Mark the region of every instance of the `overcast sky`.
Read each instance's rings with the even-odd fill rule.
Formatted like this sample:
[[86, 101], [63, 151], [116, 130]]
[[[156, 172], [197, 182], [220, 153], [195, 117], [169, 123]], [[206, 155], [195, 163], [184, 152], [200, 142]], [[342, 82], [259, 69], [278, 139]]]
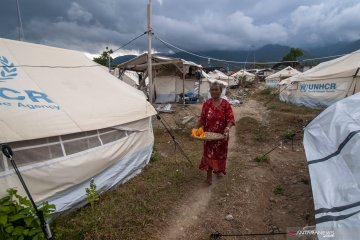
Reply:
[[[267, 44], [278, 44], [298, 47], [319, 46], [340, 41], [351, 41], [360, 39], [360, 0], [203, 0], [152, 0], [153, 6], [153, 28], [155, 36], [180, 47], [191, 51], [214, 50], [229, 50], [257, 48]], [[25, 41], [78, 50], [94, 54], [100, 53], [107, 45], [114, 49], [146, 31], [147, 26], [146, 7], [149, 0], [82, 0], [78, 1], [66, 0], [19, 0]], [[16, 0], [2, 0], [2, 5], [0, 9], [0, 38], [18, 39], [18, 26]], [[145, 35], [127, 47], [127, 53], [134, 52], [141, 52], [147, 49], [147, 41]], [[153, 47], [158, 51], [169, 51], [159, 40], [153, 39]]]

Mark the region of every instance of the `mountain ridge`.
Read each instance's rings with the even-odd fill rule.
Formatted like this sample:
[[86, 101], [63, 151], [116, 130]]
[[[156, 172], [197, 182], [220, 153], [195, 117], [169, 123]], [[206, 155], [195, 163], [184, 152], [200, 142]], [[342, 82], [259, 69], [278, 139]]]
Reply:
[[[245, 66], [250, 66], [256, 62], [279, 62], [284, 55], [288, 53], [291, 47], [277, 44], [268, 44], [257, 49], [247, 50], [215, 50], [192, 52], [197, 55], [204, 56], [201, 58], [184, 52], [168, 53], [155, 53], [158, 55], [184, 59], [185, 60], [194, 62], [203, 66], [203, 67], [214, 66], [229, 68], [241, 68]], [[310, 48], [302, 48], [305, 55], [299, 59], [306, 59], [319, 58], [338, 55], [347, 54], [360, 49], [360, 39], [352, 42], [340, 42], [322, 47]], [[113, 59], [113, 65], [117, 65], [121, 63], [129, 60], [136, 55], [126, 55]], [[210, 60], [207, 58], [223, 59], [229, 61], [234, 61], [232, 64], [214, 60]]]

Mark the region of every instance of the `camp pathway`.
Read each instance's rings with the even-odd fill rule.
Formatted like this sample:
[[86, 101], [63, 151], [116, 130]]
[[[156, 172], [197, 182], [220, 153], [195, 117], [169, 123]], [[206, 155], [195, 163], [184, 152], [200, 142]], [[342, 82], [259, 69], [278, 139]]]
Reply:
[[[201, 224], [202, 217], [207, 210], [209, 203], [213, 197], [213, 189], [220, 184], [222, 179], [215, 176], [213, 178], [213, 183], [211, 186], [207, 186], [205, 182], [199, 183], [195, 186], [193, 192], [187, 197], [185, 201], [178, 206], [174, 207], [172, 218], [168, 220], [168, 226], [159, 233], [159, 239], [196, 239], [202, 236], [196, 236], [196, 232], [188, 232], [195, 226]], [[236, 121], [243, 117], [250, 117], [256, 119], [261, 122], [266, 121], [267, 110], [255, 100], [249, 100], [239, 107], [233, 107], [235, 117]], [[235, 152], [236, 146], [236, 130], [234, 126], [231, 130], [229, 143], [228, 164], [228, 168], [231, 168], [232, 163], [231, 160], [234, 159], [237, 152]]]

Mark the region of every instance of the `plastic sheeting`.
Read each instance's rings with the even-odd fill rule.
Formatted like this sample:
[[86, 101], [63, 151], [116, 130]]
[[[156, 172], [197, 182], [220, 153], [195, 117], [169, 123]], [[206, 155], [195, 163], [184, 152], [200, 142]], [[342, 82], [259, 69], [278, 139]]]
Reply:
[[[357, 94], [337, 102], [325, 110], [318, 116], [305, 128], [304, 141], [304, 145], [310, 173], [315, 210], [316, 231], [333, 231], [335, 238], [330, 239], [359, 239], [360, 231], [360, 140], [360, 94]], [[329, 239], [319, 234], [318, 234], [319, 239]]]
[[[106, 191], [116, 186], [125, 182], [129, 179], [140, 173], [144, 167], [148, 164], [152, 151], [152, 144], [149, 144], [135, 152], [126, 155], [116, 160], [114, 164], [92, 178], [97, 187], [97, 192], [101, 193]], [[79, 184], [48, 199], [49, 202], [56, 205], [57, 209], [57, 212], [61, 212], [69, 210], [73, 210], [78, 207], [80, 207], [85, 203], [86, 197], [86, 193], [85, 189], [89, 187], [90, 179]], [[117, 147], [116, 145], [111, 148]]]

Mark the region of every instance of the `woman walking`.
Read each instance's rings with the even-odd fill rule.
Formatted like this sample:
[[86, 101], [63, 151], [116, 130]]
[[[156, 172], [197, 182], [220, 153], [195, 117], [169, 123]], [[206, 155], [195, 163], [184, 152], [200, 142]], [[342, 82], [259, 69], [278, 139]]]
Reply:
[[198, 125], [203, 128], [205, 132], [212, 132], [224, 134], [224, 139], [215, 141], [205, 141], [203, 154], [199, 169], [207, 171], [207, 177], [206, 181], [210, 186], [212, 183], [212, 173], [221, 174], [226, 175], [226, 165], [228, 146], [229, 132], [231, 127], [235, 125], [235, 121], [232, 108], [227, 100], [220, 98], [223, 86], [223, 85], [218, 82], [211, 83], [210, 90], [211, 98], [203, 103], [202, 110]]

